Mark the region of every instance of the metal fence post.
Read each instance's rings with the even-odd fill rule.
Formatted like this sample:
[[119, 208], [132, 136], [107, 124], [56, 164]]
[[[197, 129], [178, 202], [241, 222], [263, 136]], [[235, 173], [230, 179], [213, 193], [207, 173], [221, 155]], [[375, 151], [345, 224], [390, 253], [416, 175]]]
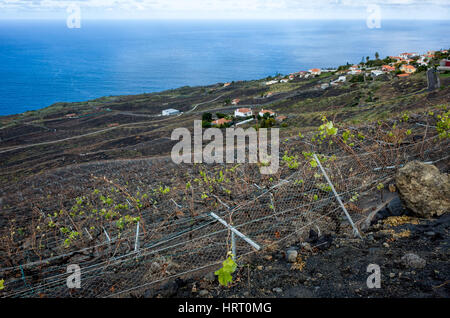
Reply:
[[93, 239], [91, 235], [87, 229], [86, 230], [86, 226], [84, 229], [88, 235], [91, 240]]
[[233, 232], [231, 232], [231, 236], [232, 252], [232, 256], [233, 260], [236, 260], [237, 257], [236, 252], [236, 246], [235, 233]]
[[134, 250], [136, 252], [138, 252], [139, 248], [139, 227], [140, 223], [139, 221], [137, 222], [136, 233], [135, 243]]
[[[233, 226], [232, 226], [229, 224], [224, 220], [215, 214], [216, 213], [211, 212], [210, 215], [212, 217], [218, 221], [226, 227], [231, 230], [232, 234], [233, 233], [242, 239], [250, 245], [257, 250], [260, 250], [261, 248], [258, 244], [245, 235], [239, 231]], [[232, 244], [234, 247], [235, 245], [234, 243], [234, 245]], [[233, 235], [232, 238], [233, 240]]]
[[314, 158], [320, 168], [322, 172], [333, 192], [337, 200], [345, 214], [353, 229], [354, 235], [357, 236], [362, 239], [362, 237], [359, 231], [352, 220], [347, 210], [341, 200], [332, 183], [321, 164], [320, 161], [316, 155], [317, 154], [313, 154]]
[[111, 241], [110, 236], [108, 234], [105, 228], [103, 227], [102, 227], [106, 236], [107, 239], [110, 244]]

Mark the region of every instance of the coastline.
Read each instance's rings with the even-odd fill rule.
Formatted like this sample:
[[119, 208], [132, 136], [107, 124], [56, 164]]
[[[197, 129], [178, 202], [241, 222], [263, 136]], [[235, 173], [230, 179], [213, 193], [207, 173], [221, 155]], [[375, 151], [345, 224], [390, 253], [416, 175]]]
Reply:
[[[6, 55], [0, 66], [0, 70], [9, 78], [0, 89], [0, 113], [7, 115], [20, 114], [28, 110], [38, 110], [59, 102], [80, 102], [97, 99], [103, 96], [119, 96], [161, 92], [185, 86], [207, 86], [230, 81], [250, 81], [278, 73], [285, 74], [315, 67], [324, 68], [349, 62], [356, 63], [366, 56], [372, 56], [377, 51], [383, 56], [396, 54], [402, 51], [440, 49], [443, 45], [441, 33], [450, 27], [449, 21], [406, 21], [386, 20], [380, 29], [368, 29], [364, 20], [272, 21], [227, 21], [209, 22], [181, 21], [177, 24], [170, 21], [141, 21], [135, 23], [108, 21], [88, 21], [79, 30], [67, 29], [63, 23], [50, 21], [48, 27], [30, 22], [24, 25], [0, 30], [0, 53]], [[399, 44], [394, 38], [402, 38], [406, 29], [414, 36]], [[331, 33], [323, 33], [329, 29], [334, 29]]]

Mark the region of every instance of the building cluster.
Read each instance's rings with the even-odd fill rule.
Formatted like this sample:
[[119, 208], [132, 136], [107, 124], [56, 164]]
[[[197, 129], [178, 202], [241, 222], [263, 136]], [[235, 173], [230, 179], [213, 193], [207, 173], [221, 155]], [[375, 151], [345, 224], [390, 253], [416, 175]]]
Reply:
[[[397, 77], [405, 77], [409, 76], [417, 71], [417, 66], [429, 66], [430, 61], [436, 57], [436, 53], [448, 54], [448, 50], [442, 50], [438, 51], [429, 51], [424, 54], [420, 54], [413, 52], [406, 52], [402, 53], [397, 56], [389, 56], [389, 63], [378, 66], [370, 66], [371, 64], [362, 62], [358, 64], [352, 65], [345, 69], [328, 69], [312, 68], [307, 71], [301, 71], [289, 74], [288, 76], [280, 77], [266, 81], [264, 84], [268, 86], [279, 83], [286, 83], [297, 78], [301, 78], [306, 79], [319, 76], [323, 73], [327, 73], [332, 72], [338, 76], [338, 78], [326, 83], [321, 83], [317, 86], [324, 90], [331, 86], [337, 86], [347, 81], [347, 75], [362, 75], [366, 76], [377, 77], [384, 74], [395, 73]], [[261, 117], [268, 116], [274, 118], [279, 122], [283, 121], [287, 117], [283, 116], [278, 116], [274, 111], [262, 109], [258, 112], [254, 113], [252, 109], [248, 108], [239, 108], [234, 110], [234, 116], [230, 115], [225, 118], [220, 118], [211, 122], [212, 125], [219, 126], [235, 122], [236, 118], [240, 123], [243, 123], [242, 118], [246, 122], [258, 115]], [[445, 59], [440, 61], [440, 65], [436, 68], [440, 71], [450, 71], [450, 60]], [[167, 109], [162, 112], [162, 116], [167, 116], [180, 114], [179, 110], [171, 109]], [[240, 98], [236, 98], [231, 101], [232, 106], [240, 104]], [[262, 97], [267, 98], [272, 96], [274, 92], [267, 92]], [[225, 83], [222, 87], [228, 87], [232, 83]], [[67, 117], [77, 115], [75, 114], [68, 114]]]
[[276, 112], [268, 109], [262, 109], [258, 111], [255, 111], [250, 108], [244, 108], [239, 108], [235, 109], [233, 115], [229, 115], [223, 118], [219, 118], [215, 120], [211, 121], [211, 125], [214, 126], [220, 127], [232, 124], [233, 123], [238, 125], [253, 121], [255, 117], [267, 118], [274, 118], [278, 122], [282, 122], [288, 118], [285, 116], [278, 116]]
[[[438, 51], [428, 51], [427, 53], [421, 54], [413, 52], [406, 52], [402, 53], [397, 56], [389, 56], [390, 63], [381, 66], [369, 67], [363, 63], [351, 66], [346, 70], [340, 71], [340, 73], [346, 73], [350, 75], [356, 75], [361, 74], [370, 75], [374, 77], [393, 72], [398, 72], [397, 77], [406, 77], [416, 72], [417, 70], [417, 66], [429, 66], [430, 61], [435, 58]], [[445, 67], [447, 62], [443, 60], [440, 65]], [[441, 50], [440, 53], [448, 53], [448, 50]]]
[[[340, 75], [338, 79], [330, 82], [331, 83], [324, 83], [320, 85], [322, 89], [342, 83], [346, 81], [346, 75], [363, 75], [375, 77], [393, 72], [396, 72], [398, 77], [406, 77], [417, 71], [417, 66], [429, 66], [430, 61], [436, 57], [436, 53], [448, 54], [448, 50], [441, 50], [439, 51], [428, 51], [427, 53], [421, 54], [413, 52], [406, 52], [402, 53], [397, 56], [389, 56], [390, 62], [384, 65], [370, 67], [363, 63], [352, 65], [344, 70], [328, 70], [316, 68], [313, 68], [307, 71], [302, 71], [290, 74], [293, 78], [297, 77], [302, 78], [306, 78], [318, 76], [325, 72], [334, 72], [338, 75]], [[450, 60], [442, 60], [437, 69], [442, 71], [446, 71], [450, 70]], [[272, 84], [275, 82], [271, 82], [268, 84]]]

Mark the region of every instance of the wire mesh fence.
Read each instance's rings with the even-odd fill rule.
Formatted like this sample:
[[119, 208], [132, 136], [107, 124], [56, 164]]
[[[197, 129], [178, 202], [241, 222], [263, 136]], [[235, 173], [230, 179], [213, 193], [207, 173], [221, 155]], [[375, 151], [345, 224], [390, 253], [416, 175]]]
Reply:
[[[397, 168], [412, 160], [449, 164], [449, 141], [429, 132], [427, 127], [419, 126], [414, 135], [405, 134], [400, 142], [394, 142], [381, 138], [382, 127], [355, 132], [365, 136], [346, 141], [345, 136], [329, 138], [328, 142], [312, 144], [299, 137], [286, 143], [279, 172], [272, 176], [259, 175], [257, 165], [172, 166], [169, 160], [134, 160], [109, 163], [94, 163], [56, 170], [46, 175], [24, 180], [6, 206], [9, 218], [3, 220], [0, 278], [5, 279], [4, 288], [0, 293], [4, 297], [124, 297], [139, 295], [172, 278], [189, 275], [198, 271], [215, 269], [226, 257], [231, 248], [231, 230], [211, 215], [211, 211], [262, 248], [302, 240], [312, 227], [322, 233], [352, 233], [351, 222], [358, 224], [366, 216], [362, 198], [372, 196], [391, 181]], [[68, 264], [78, 264], [81, 269], [81, 289], [67, 288]], [[246, 255], [256, 252], [255, 247], [237, 237], [235, 246], [238, 264], [244, 262]], [[350, 217], [346, 216], [332, 189], [336, 191]], [[155, 183], [156, 170], [165, 183]]]

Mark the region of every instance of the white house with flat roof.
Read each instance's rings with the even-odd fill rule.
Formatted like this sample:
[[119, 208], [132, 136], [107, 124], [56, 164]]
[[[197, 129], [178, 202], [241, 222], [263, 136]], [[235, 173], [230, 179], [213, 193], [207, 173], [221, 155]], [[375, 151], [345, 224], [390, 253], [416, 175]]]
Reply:
[[440, 66], [437, 67], [438, 70], [443, 71], [450, 71], [450, 60], [444, 59], [440, 61]]
[[380, 70], [373, 70], [372, 69], [371, 74], [376, 77], [380, 75], [384, 74], [384, 72]]
[[162, 116], [168, 116], [175, 115], [180, 113], [180, 111], [175, 109], [166, 109], [162, 111]]

